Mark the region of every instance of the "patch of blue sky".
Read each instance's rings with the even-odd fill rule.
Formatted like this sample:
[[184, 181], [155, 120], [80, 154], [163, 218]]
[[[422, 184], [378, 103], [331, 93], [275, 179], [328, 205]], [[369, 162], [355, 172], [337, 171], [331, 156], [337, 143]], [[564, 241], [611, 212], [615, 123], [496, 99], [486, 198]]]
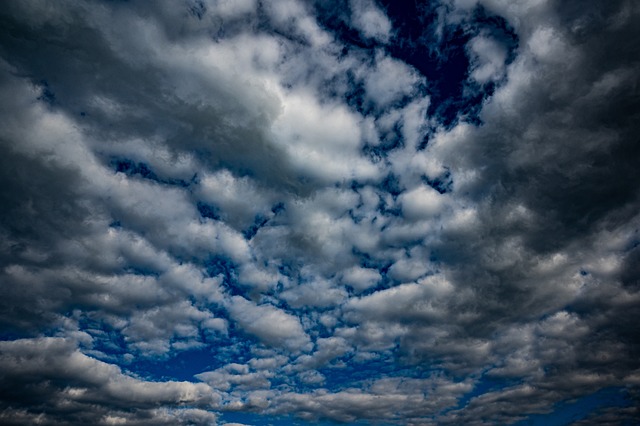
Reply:
[[455, 124], [460, 116], [471, 122], [478, 121], [478, 114], [482, 103], [486, 97], [491, 95], [496, 87], [492, 84], [469, 86], [468, 81], [470, 61], [467, 50], [467, 44], [472, 37], [482, 32], [500, 40], [508, 48], [507, 64], [514, 60], [518, 41], [514, 31], [503, 18], [492, 14], [479, 5], [466, 23], [443, 25], [440, 29], [438, 2], [395, 2], [386, 0], [381, 2], [397, 32], [396, 38], [386, 48], [391, 55], [411, 65], [427, 78], [427, 91], [430, 97], [429, 115], [435, 117], [444, 127], [450, 127]]
[[365, 143], [362, 148], [362, 152], [374, 163], [378, 163], [382, 161], [394, 150], [402, 148], [404, 145], [403, 138], [401, 134], [400, 124], [396, 123], [393, 129], [383, 134], [379, 143], [372, 144], [370, 143]]
[[380, 288], [384, 287], [383, 285], [386, 281], [387, 274], [390, 268], [393, 265], [394, 261], [386, 258], [381, 258], [375, 257], [375, 253], [370, 253], [364, 252], [353, 246], [351, 253], [357, 257], [359, 266], [365, 268], [376, 269], [381, 275], [383, 279], [379, 286]]
[[204, 267], [209, 277], [215, 277], [222, 276], [222, 285], [229, 291], [231, 295], [244, 295], [243, 289], [239, 286], [237, 269], [238, 265], [229, 258], [222, 255], [210, 255], [204, 262]]
[[207, 10], [207, 8], [202, 1], [194, 1], [189, 5], [188, 9], [191, 15], [195, 17], [199, 20], [202, 20]]
[[205, 345], [184, 351], [173, 351], [155, 356], [135, 354], [131, 357], [125, 338], [119, 331], [102, 321], [94, 320], [83, 316], [78, 322], [81, 329], [91, 335], [93, 339], [90, 354], [100, 359], [105, 358], [117, 363], [126, 371], [151, 380], [199, 381], [193, 375], [219, 368], [231, 362], [242, 363], [248, 362], [252, 357], [251, 346], [255, 343], [249, 340], [231, 324], [228, 336], [220, 335], [208, 335], [202, 332], [199, 340]]
[[428, 377], [432, 375], [441, 373], [440, 369], [418, 368], [415, 366], [399, 367], [397, 359], [383, 354], [378, 358], [361, 362], [357, 362], [353, 359], [346, 359], [344, 364], [343, 362], [340, 367], [327, 368], [327, 367], [317, 370], [325, 376], [325, 382], [323, 386], [330, 389], [338, 389], [352, 387], [359, 387], [362, 383], [372, 379], [391, 378], [399, 377], [416, 379]]
[[149, 180], [163, 184], [177, 186], [187, 188], [196, 181], [197, 177], [195, 174], [190, 181], [159, 176], [151, 167], [151, 166], [143, 162], [138, 162], [131, 159], [117, 157], [113, 157], [108, 161], [112, 169], [117, 172], [123, 173], [130, 177], [137, 177]]
[[51, 89], [47, 80], [41, 80], [40, 85], [41, 83], [41, 94], [36, 98], [39, 100], [49, 105], [54, 105], [57, 101], [56, 97], [54, 93]]
[[510, 26], [504, 18], [490, 13], [488, 10], [482, 7], [477, 7], [473, 16], [473, 20], [477, 29], [480, 29], [484, 32], [501, 41], [507, 48], [507, 56], [506, 63], [509, 64], [514, 60], [517, 55], [517, 49], [519, 45], [519, 41], [514, 28]]
[[150, 358], [136, 359], [125, 367], [128, 371], [135, 374], [155, 381], [164, 380], [187, 381], [196, 382], [198, 381], [194, 376], [201, 373], [214, 370], [221, 367], [230, 362], [226, 357], [220, 356], [220, 350], [212, 344], [205, 347], [186, 351], [173, 354], [170, 359]]
[[346, 74], [347, 84], [347, 88], [346, 93], [342, 94], [336, 92], [336, 93], [327, 88], [323, 89], [328, 93], [337, 97], [342, 96], [350, 108], [364, 115], [370, 112], [370, 108], [367, 108], [365, 103], [366, 93], [363, 83], [355, 78], [352, 71], [348, 71]]
[[104, 321], [92, 318], [88, 315], [83, 315], [78, 320], [78, 325], [80, 329], [93, 337], [93, 349], [103, 353], [108, 356], [114, 356], [118, 357], [126, 354], [126, 343], [123, 335], [117, 330]]
[[498, 391], [505, 388], [519, 384], [519, 380], [511, 379], [507, 379], [493, 378], [483, 375], [474, 385], [472, 390], [461, 397], [456, 407], [450, 409], [460, 409], [465, 407], [469, 402], [473, 398], [484, 394], [490, 392]]
[[421, 180], [426, 184], [437, 191], [441, 194], [443, 194], [451, 192], [453, 187], [453, 180], [450, 172], [447, 169], [442, 175], [435, 178], [430, 178], [425, 175], [421, 176]]
[[140, 265], [134, 265], [130, 264], [123, 267], [123, 271], [128, 274], [143, 276], [148, 276], [157, 277], [161, 274], [159, 271], [151, 268]]
[[[361, 58], [363, 63], [373, 64], [377, 55], [385, 50], [385, 45], [375, 38], [364, 37], [362, 33], [350, 24], [351, 14], [348, 0], [315, 2], [315, 15], [319, 25], [329, 32], [334, 34], [337, 40], [343, 44], [342, 53], [344, 57], [348, 55]], [[349, 107], [363, 116], [379, 117], [391, 108], [406, 105], [414, 98], [405, 95], [394, 104], [381, 109], [369, 100], [364, 82], [360, 76], [356, 76], [353, 71], [349, 69], [344, 75], [343, 79], [337, 81], [340, 90], [332, 90], [331, 84], [325, 84], [321, 91], [327, 94], [346, 102]], [[386, 141], [378, 146], [377, 141], [365, 141], [364, 153], [374, 162], [378, 162], [386, 156], [386, 152], [399, 146], [400, 140], [390, 143]]]
[[[400, 179], [394, 174], [391, 171], [380, 184], [378, 187], [381, 191], [391, 194], [393, 197], [397, 197], [398, 195], [404, 191], [404, 189], [400, 183]], [[379, 205], [379, 210], [384, 213], [388, 213], [394, 215], [399, 215], [399, 212], [397, 212], [392, 208], [388, 208], [385, 202], [382, 199]]]
[[10, 331], [8, 328], [0, 331], [0, 341], [12, 341], [20, 339], [32, 337], [32, 333], [30, 333], [24, 330], [11, 329]]
[[205, 203], [199, 200], [196, 204], [197, 209], [201, 217], [204, 218], [216, 220], [221, 220], [221, 213], [219, 207], [213, 204], [209, 203]]
[[251, 240], [257, 233], [257, 232], [269, 222], [269, 218], [263, 215], [259, 214], [254, 217], [254, 222], [246, 229], [242, 233], [246, 240]]
[[566, 401], [556, 404], [551, 412], [544, 414], [535, 414], [514, 424], [514, 426], [560, 426], [569, 425], [575, 422], [586, 418], [604, 409], [616, 407], [620, 408], [632, 406], [633, 402], [628, 393], [627, 389], [620, 387], [612, 387], [599, 390], [592, 394], [584, 396], [574, 400]]
[[254, 357], [251, 349], [256, 344], [239, 333], [231, 326], [229, 332], [229, 336], [203, 337], [204, 346], [179, 352], [173, 351], [167, 355], [160, 355], [156, 357], [134, 357], [132, 361], [122, 366], [130, 372], [151, 380], [171, 380], [199, 382], [195, 375], [220, 368], [230, 363], [244, 364]]
[[362, 33], [349, 25], [350, 14], [348, 4], [348, 0], [331, 0], [329, 1], [321, 1], [315, 2], [315, 16], [321, 26], [327, 30], [332, 32], [344, 43], [348, 46], [353, 46], [362, 49], [371, 49], [381, 45], [375, 38], [363, 37]]

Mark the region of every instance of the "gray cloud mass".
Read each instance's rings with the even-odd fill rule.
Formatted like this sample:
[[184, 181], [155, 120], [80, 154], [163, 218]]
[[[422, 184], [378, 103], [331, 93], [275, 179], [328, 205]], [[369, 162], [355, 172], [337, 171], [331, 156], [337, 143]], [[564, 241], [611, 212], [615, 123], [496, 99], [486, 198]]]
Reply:
[[[6, 425], [225, 424], [280, 421], [431, 425], [541, 424], [574, 404], [583, 412], [562, 424], [633, 424], [638, 423], [640, 286], [640, 6], [632, 1], [576, 1], [436, 0], [417, 9], [431, 20], [420, 36], [405, 38], [409, 18], [385, 1], [230, 1], [84, 2], [6, 1], [0, 8], [0, 421]], [[457, 48], [465, 59], [463, 80], [452, 82], [469, 108], [445, 118], [444, 89], [421, 72], [418, 59], [401, 56], [401, 47], [444, 64]]]

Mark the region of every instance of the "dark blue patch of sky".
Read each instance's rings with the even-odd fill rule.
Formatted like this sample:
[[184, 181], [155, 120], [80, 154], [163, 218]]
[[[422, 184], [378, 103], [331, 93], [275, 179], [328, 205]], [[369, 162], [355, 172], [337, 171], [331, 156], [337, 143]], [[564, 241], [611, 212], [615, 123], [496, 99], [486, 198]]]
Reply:
[[[481, 124], [478, 115], [483, 101], [494, 92], [496, 86], [492, 83], [481, 85], [471, 83], [468, 78], [471, 63], [467, 51], [467, 43], [475, 36], [481, 33], [489, 35], [504, 44], [508, 51], [507, 64], [514, 59], [518, 41], [514, 31], [503, 18], [492, 14], [479, 5], [468, 20], [455, 25], [444, 25], [439, 28], [439, 7], [444, 7], [438, 2], [402, 2], [387, 0], [378, 2], [391, 20], [395, 36], [385, 45], [363, 36], [349, 25], [350, 17], [349, 2], [345, 0], [315, 1], [315, 8], [319, 23], [334, 34], [349, 49], [368, 51], [371, 56], [375, 55], [375, 49], [383, 49], [392, 56], [414, 67], [427, 79], [426, 93], [430, 96], [429, 114], [446, 127], [452, 127], [461, 117], [475, 124]], [[352, 90], [347, 94], [348, 103], [363, 114], [371, 113], [364, 103], [363, 89], [350, 77]], [[372, 150], [371, 155], [384, 155], [384, 149]]]
[[186, 188], [196, 181], [197, 177], [195, 174], [190, 181], [180, 179], [166, 178], [158, 176], [149, 165], [143, 162], [137, 162], [130, 159], [117, 157], [113, 157], [108, 161], [112, 169], [117, 172], [123, 173], [130, 177], [137, 177], [157, 182], [162, 184], [179, 186]]
[[171, 380], [196, 382], [199, 381], [193, 377], [197, 374], [214, 370], [223, 366], [230, 361], [226, 358], [221, 358], [218, 348], [214, 345], [207, 345], [206, 347], [175, 353], [168, 359], [158, 358], [139, 358], [134, 360], [131, 364], [126, 367], [130, 372], [152, 380]]

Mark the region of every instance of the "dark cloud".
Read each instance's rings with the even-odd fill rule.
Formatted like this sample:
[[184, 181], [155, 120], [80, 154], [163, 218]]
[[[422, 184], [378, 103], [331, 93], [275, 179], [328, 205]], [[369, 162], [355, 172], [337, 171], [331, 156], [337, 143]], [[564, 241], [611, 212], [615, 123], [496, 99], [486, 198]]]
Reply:
[[58, 338], [41, 338], [2, 342], [2, 417], [5, 424], [20, 424], [24, 422], [37, 422], [43, 424], [110, 424], [127, 421], [135, 424], [209, 424], [216, 419], [213, 414], [196, 406], [209, 408], [219, 402], [219, 398], [207, 385], [184, 382], [148, 382], [123, 375], [118, 367], [95, 360], [79, 352], [71, 340]]

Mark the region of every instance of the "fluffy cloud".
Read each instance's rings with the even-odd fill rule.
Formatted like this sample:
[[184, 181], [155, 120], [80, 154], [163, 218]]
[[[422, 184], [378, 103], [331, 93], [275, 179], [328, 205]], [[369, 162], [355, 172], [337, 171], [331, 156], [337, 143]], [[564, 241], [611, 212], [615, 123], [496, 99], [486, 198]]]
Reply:
[[502, 77], [507, 56], [507, 52], [506, 48], [490, 38], [479, 36], [469, 42], [469, 47], [477, 62], [475, 68], [471, 73], [470, 77], [480, 83], [485, 83], [491, 80], [496, 80]]
[[3, 398], [0, 414], [2, 424], [231, 424], [233, 411], [271, 422], [272, 416], [293, 415], [304, 421], [379, 421], [398, 424], [506, 424], [557, 414], [569, 403], [588, 405], [578, 422], [634, 422], [639, 377], [637, 323], [640, 318], [638, 148], [638, 6], [630, 2], [530, 2], [445, 0], [412, 9], [369, 1], [286, 2], [224, 1], [85, 3], [8, 2], [0, 13], [0, 372]]
[[352, 15], [351, 21], [353, 26], [357, 29], [367, 38], [372, 38], [382, 42], [388, 42], [391, 35], [391, 23], [383, 11], [377, 6], [375, 1], [371, 0], [351, 0], [350, 4]]
[[255, 336], [268, 345], [285, 348], [291, 351], [295, 351], [303, 349], [308, 346], [310, 342], [309, 338], [304, 331], [298, 318], [278, 308], [268, 304], [260, 305], [256, 305], [239, 296], [234, 296], [230, 301], [229, 311], [232, 319], [238, 323], [246, 332]]
[[1, 342], [0, 349], [3, 383], [3, 417], [7, 424], [18, 424], [23, 421], [34, 421], [43, 424], [56, 424], [61, 417], [70, 423], [118, 424], [124, 422], [135, 424], [215, 424], [216, 416], [205, 408], [216, 407], [221, 398], [205, 384], [172, 381], [161, 383], [142, 380], [125, 374], [116, 366], [99, 361], [81, 353], [72, 340], [60, 338], [37, 338]]

